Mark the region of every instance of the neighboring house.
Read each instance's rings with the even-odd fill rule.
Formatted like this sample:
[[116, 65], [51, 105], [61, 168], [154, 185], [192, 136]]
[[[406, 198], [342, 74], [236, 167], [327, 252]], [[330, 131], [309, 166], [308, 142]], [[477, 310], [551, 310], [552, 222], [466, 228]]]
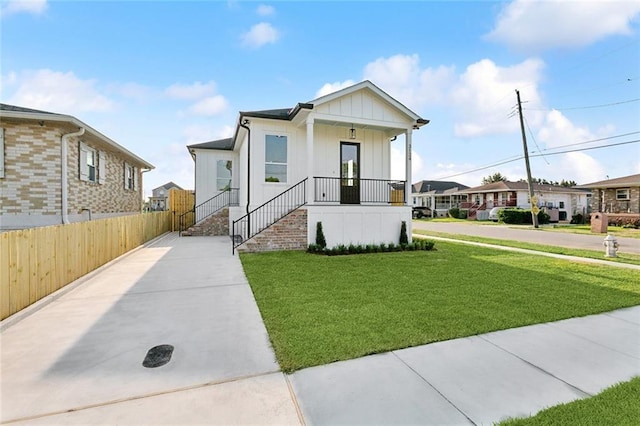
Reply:
[[[215, 205], [219, 208], [208, 207], [205, 211], [222, 211], [228, 213], [228, 232], [242, 250], [255, 251], [285, 249], [303, 249], [315, 241], [317, 222], [322, 223], [327, 245], [398, 243], [402, 221], [406, 222], [409, 239], [411, 234], [411, 215], [410, 194], [412, 133], [428, 122], [368, 81], [363, 82], [308, 102], [286, 109], [240, 112], [233, 137], [187, 146], [195, 162], [195, 182], [196, 204], [200, 206]], [[390, 179], [391, 141], [400, 136], [405, 140], [405, 180]], [[196, 217], [199, 222], [211, 213], [196, 209]]]
[[449, 209], [456, 207], [461, 207], [461, 204], [467, 202], [467, 195], [458, 193], [461, 191], [468, 188], [468, 186], [451, 181], [423, 180], [412, 185], [412, 205], [418, 207], [428, 207], [434, 216], [446, 216]]
[[[494, 207], [514, 207], [526, 209], [531, 208], [528, 185], [525, 181], [516, 182], [506, 181], [501, 181], [466, 189], [459, 192], [468, 196], [468, 204], [464, 208], [475, 209], [479, 211], [492, 209]], [[588, 191], [573, 187], [565, 187], [557, 185], [539, 184], [533, 184], [534, 195], [537, 199], [537, 206], [546, 208], [550, 211], [557, 210], [559, 221], [570, 220], [573, 214], [585, 214], [587, 210]]]
[[168, 210], [168, 204], [169, 190], [173, 189], [184, 190], [181, 187], [173, 182], [169, 182], [165, 184], [152, 190], [152, 195], [149, 199], [148, 208], [152, 211], [163, 211]]
[[592, 211], [596, 212], [611, 213], [623, 213], [640, 214], [640, 174], [637, 174], [628, 176], [580, 185], [579, 188], [583, 188], [590, 189], [592, 194]]
[[17, 229], [74, 222], [140, 212], [143, 204], [142, 189], [142, 171], [153, 169], [152, 165], [76, 118], [71, 116], [8, 105], [0, 103], [0, 230]]

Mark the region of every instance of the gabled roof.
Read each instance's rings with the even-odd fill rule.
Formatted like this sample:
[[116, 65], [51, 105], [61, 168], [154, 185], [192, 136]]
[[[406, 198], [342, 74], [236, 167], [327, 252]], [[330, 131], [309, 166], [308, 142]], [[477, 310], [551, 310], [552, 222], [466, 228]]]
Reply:
[[370, 81], [365, 79], [364, 81], [320, 97], [308, 102], [316, 106], [319, 105], [358, 91], [364, 88], [370, 90], [390, 104], [408, 116], [412, 118], [415, 122], [414, 128], [418, 128], [429, 123], [429, 120], [422, 119], [420, 116], [392, 97]]
[[369, 90], [400, 111], [413, 121], [413, 128], [416, 129], [429, 123], [429, 121], [420, 117], [415, 113], [369, 81], [367, 80], [318, 98], [310, 102], [298, 103], [293, 108], [284, 108], [253, 111], [240, 111], [238, 120], [236, 126], [234, 136], [229, 139], [224, 139], [186, 146], [193, 158], [194, 154], [193, 149], [206, 149], [233, 150], [237, 139], [243, 127], [241, 124], [248, 118], [254, 117], [255, 118], [292, 121], [302, 110], [310, 111], [319, 105], [360, 90], [365, 89]]
[[[528, 183], [525, 181], [511, 182], [513, 181], [500, 181], [467, 189], [459, 192], [466, 193], [487, 193], [494, 192], [517, 191], [528, 191]], [[565, 193], [585, 193], [584, 190], [572, 187], [566, 187], [555, 185], [533, 183], [533, 190], [538, 192]]]
[[640, 174], [636, 174], [618, 178], [610, 179], [586, 184], [577, 186], [579, 188], [616, 188], [634, 186], [640, 186]]
[[451, 181], [422, 180], [420, 182], [413, 184], [413, 193], [424, 193], [439, 194], [443, 194], [447, 192], [454, 192], [459, 190], [463, 190], [468, 188], [468, 186]]
[[21, 121], [33, 121], [38, 122], [42, 125], [48, 122], [64, 123], [72, 127], [85, 129], [85, 135], [91, 135], [96, 138], [102, 143], [110, 147], [115, 151], [127, 156], [131, 160], [141, 166], [150, 170], [155, 168], [153, 165], [133, 153], [98, 131], [73, 116], [44, 111], [6, 104], [0, 104], [0, 118]]
[[226, 139], [221, 139], [202, 143], [189, 145], [187, 147], [191, 153], [193, 149], [204, 149], [227, 150], [233, 150], [233, 138], [224, 138]]
[[184, 189], [172, 181], [169, 182], [163, 185], [153, 189], [153, 191], [160, 189], [164, 189], [168, 190], [174, 188], [181, 190]]

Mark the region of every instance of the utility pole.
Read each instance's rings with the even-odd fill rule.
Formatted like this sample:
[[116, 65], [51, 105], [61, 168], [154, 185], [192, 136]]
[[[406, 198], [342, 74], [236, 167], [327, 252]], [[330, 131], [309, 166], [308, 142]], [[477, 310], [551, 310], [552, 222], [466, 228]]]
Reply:
[[520, 94], [517, 88], [515, 91], [517, 96], [518, 108], [524, 152], [527, 176], [529, 196], [531, 206], [532, 222], [535, 228], [539, 228], [538, 221], [538, 215], [539, 210], [537, 206], [537, 200], [534, 195], [532, 179], [531, 175], [529, 159], [524, 122], [521, 103]]

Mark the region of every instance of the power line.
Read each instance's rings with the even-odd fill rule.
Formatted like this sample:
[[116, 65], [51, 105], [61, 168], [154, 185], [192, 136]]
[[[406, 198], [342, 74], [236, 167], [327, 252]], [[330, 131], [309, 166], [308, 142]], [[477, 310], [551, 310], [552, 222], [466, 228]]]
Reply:
[[640, 98], [633, 99], [622, 101], [606, 104], [595, 105], [587, 106], [576, 107], [558, 108], [525, 108], [526, 110], [545, 111], [557, 110], [560, 111], [576, 110], [587, 109], [601, 108], [606, 107], [613, 106], [640, 101]]
[[[595, 147], [590, 147], [584, 148], [544, 154], [538, 153], [539, 154], [529, 155], [532, 157], [540, 157], [545, 155], [549, 156], [561, 154], [566, 153], [584, 151], [604, 148], [617, 146], [631, 144], [640, 142], [640, 138], [635, 140], [622, 142], [618, 143], [603, 145]], [[509, 159], [478, 168], [438, 178], [442, 180], [464, 175], [479, 171], [514, 162], [523, 159], [525, 155], [521, 155], [516, 158]], [[638, 131], [633, 133], [639, 133]]]
[[[527, 128], [534, 143], [539, 152], [540, 152], [544, 151], [540, 149], [535, 138], [533, 133], [530, 128], [528, 121], [527, 122], [526, 117], [523, 117]], [[547, 165], [550, 165], [549, 161], [543, 156], [543, 158]]]
[[631, 132], [623, 134], [617, 135], [601, 138], [589, 140], [577, 143], [562, 145], [552, 148], [547, 148], [540, 151], [546, 151], [569, 147], [572, 146], [577, 146], [586, 144], [591, 143], [618, 138], [632, 135], [640, 133], [640, 131], [633, 131], [635, 132]]

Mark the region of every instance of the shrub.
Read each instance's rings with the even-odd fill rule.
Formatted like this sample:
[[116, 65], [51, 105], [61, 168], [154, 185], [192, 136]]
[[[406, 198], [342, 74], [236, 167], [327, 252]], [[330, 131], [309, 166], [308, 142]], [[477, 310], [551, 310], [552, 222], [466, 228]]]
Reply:
[[572, 218], [570, 222], [572, 224], [582, 224], [584, 223], [584, 219], [583, 215], [578, 213], [579, 214], [572, 215]]
[[408, 239], [406, 226], [406, 222], [402, 220], [401, 227], [399, 242], [400, 245], [403, 246], [408, 244]]
[[322, 226], [322, 222], [317, 222], [316, 229], [316, 245], [323, 249], [326, 247], [326, 242]]
[[458, 217], [460, 219], [467, 219], [468, 215], [468, 210], [459, 210]]
[[307, 252], [314, 254], [322, 254], [330, 256], [355, 254], [408, 251], [425, 250], [432, 250], [435, 242], [421, 239], [417, 239], [412, 242], [405, 245], [391, 243], [387, 244], [383, 243], [379, 245], [372, 244], [364, 245], [351, 243], [347, 246], [342, 244], [336, 246], [332, 248], [322, 248], [317, 244], [310, 244], [308, 247]]
[[450, 209], [449, 209], [448, 213], [451, 218], [459, 218], [460, 210], [459, 208], [455, 207]]
[[[532, 224], [532, 215], [531, 210], [517, 209], [503, 209], [498, 212], [498, 216], [499, 220], [505, 223], [510, 224]], [[549, 223], [550, 216], [546, 212], [540, 211], [537, 216], [538, 216], [538, 224], [545, 224]]]

